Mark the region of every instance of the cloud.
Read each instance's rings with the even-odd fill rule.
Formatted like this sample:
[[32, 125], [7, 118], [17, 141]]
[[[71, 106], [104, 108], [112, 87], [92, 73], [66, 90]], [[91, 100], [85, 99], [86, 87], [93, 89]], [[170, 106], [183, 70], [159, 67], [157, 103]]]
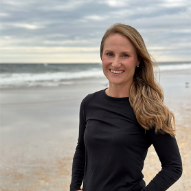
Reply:
[[10, 14], [0, 12], [0, 17], [8, 17], [9, 15]]
[[[149, 50], [154, 56], [160, 54], [165, 51], [165, 57], [160, 56], [160, 59], [167, 58], [169, 53], [169, 58], [173, 58], [173, 49], [174, 51], [174, 60], [179, 56], [187, 54], [183, 59], [189, 58], [188, 52], [191, 48], [191, 45], [187, 42], [191, 32], [190, 23], [191, 8], [188, 0], [147, 0], [143, 1], [139, 0], [132, 1], [128, 0], [123, 0], [119, 1], [113, 0], [104, 0], [100, 1], [86, 0], [47, 0], [46, 3], [44, 1], [30, 0], [25, 1], [23, 0], [18, 1], [14, 0], [2, 0], [0, 17], [1, 21], [1, 36], [0, 41], [1, 47], [9, 49], [13, 55], [14, 50], [16, 55], [18, 48], [29, 48], [32, 55], [37, 54], [36, 47], [42, 47], [41, 51], [42, 59], [38, 53], [38, 59], [43, 60], [47, 58], [47, 63], [49, 57], [43, 56], [48, 52], [45, 50], [53, 50], [54, 54], [63, 47], [68, 48], [68, 51], [63, 54], [68, 54], [68, 60], [76, 47], [84, 48], [84, 53], [89, 54], [87, 49], [95, 48], [99, 49], [101, 39], [106, 29], [113, 24], [118, 22], [130, 25], [136, 28], [142, 35]], [[90, 51], [92, 55], [92, 60], [99, 57], [99, 51]], [[27, 53], [24, 51], [19, 53], [20, 57], [26, 57]], [[1, 61], [9, 60], [9, 58], [1, 54]], [[84, 60], [89, 61], [90, 57]], [[4, 54], [8, 55], [4, 49]], [[148, 47], [155, 47], [154, 49]], [[84, 59], [80, 57], [79, 60]]]
[[165, 7], [183, 7], [189, 2], [186, 0], [164, 0], [164, 3], [161, 4]]
[[11, 25], [17, 27], [31, 30], [35, 30], [43, 27], [41, 26], [40, 26], [33, 24], [17, 23], [15, 24], [13, 24]]
[[103, 1], [98, 1], [98, 3], [103, 4], [105, 4], [111, 7], [122, 7], [126, 6], [129, 1], [130, 0], [120, 0], [122, 1], [114, 0], [101, 0]]
[[51, 8], [51, 11], [65, 11], [67, 12], [75, 10], [82, 6], [86, 3], [91, 2], [91, 1], [80, 0], [76, 1], [77, 0], [59, 1], [54, 1], [48, 0], [46, 3], [46, 5], [42, 5], [39, 9], [41, 10], [50, 11]]
[[86, 16], [82, 19], [92, 20], [97, 21], [102, 21], [108, 18], [107, 16], [103, 16], [93, 15], [88, 15], [90, 16]]

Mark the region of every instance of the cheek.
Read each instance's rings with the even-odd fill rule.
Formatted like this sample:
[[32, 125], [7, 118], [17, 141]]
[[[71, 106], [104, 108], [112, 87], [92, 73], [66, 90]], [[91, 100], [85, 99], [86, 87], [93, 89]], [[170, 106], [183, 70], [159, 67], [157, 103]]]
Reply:
[[107, 76], [108, 69], [109, 63], [108, 58], [106, 56], [102, 56], [102, 69], [105, 76]]
[[108, 63], [109, 65], [109, 59], [105, 56], [103, 54], [102, 59], [102, 63], [105, 67]]
[[104, 54], [102, 57], [102, 62], [104, 62], [108, 59], [107, 58]]
[[134, 75], [136, 67], [136, 64], [133, 59], [131, 60], [127, 60], [129, 61], [124, 62], [125, 67], [129, 74]]
[[129, 58], [131, 59], [126, 60], [126, 64], [125, 65], [130, 69], [135, 69], [136, 67], [136, 65], [137, 61], [133, 58]]

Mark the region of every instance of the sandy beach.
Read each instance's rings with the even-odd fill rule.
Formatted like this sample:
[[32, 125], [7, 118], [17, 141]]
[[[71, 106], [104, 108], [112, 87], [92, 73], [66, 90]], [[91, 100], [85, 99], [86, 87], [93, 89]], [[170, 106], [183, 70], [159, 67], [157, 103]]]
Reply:
[[[29, 87], [1, 89], [0, 92], [0, 153], [0, 191], [69, 191], [69, 187], [71, 179], [72, 159], [74, 154], [78, 136], [79, 108], [81, 100], [88, 94], [109, 87], [106, 79], [91, 78], [78, 81], [71, 85], [64, 85], [56, 87]], [[183, 166], [183, 176], [172, 187], [167, 190], [172, 191], [187, 191], [191, 190], [191, 167], [190, 163], [191, 155], [191, 90], [191, 70], [185, 70], [161, 73], [161, 84], [164, 90], [165, 98], [165, 104], [169, 106], [170, 110], [174, 112], [176, 119], [177, 136], [176, 137], [182, 158]], [[147, 184], [156, 174], [161, 168], [160, 162], [153, 147], [150, 146], [143, 171], [144, 177]]]

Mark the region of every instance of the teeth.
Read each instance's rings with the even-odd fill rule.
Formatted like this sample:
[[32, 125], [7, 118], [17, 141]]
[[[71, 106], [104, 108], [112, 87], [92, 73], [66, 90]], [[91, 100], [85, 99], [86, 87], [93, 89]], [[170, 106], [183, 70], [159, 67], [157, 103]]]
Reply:
[[117, 71], [111, 70], [112, 73], [123, 73], [125, 71]]

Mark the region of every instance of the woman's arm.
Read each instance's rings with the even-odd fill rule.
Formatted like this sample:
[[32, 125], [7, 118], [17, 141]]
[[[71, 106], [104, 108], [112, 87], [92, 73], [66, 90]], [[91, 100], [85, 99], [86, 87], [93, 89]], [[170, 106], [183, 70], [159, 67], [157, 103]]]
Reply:
[[161, 170], [146, 187], [141, 190], [144, 191], [164, 191], [166, 190], [179, 179], [182, 174], [182, 164], [181, 157], [180, 155], [178, 146], [175, 138], [168, 134], [155, 134], [154, 129], [147, 131], [149, 137], [157, 153], [161, 163], [162, 168]]
[[83, 99], [80, 106], [79, 121], [79, 131], [78, 142], [77, 144], [75, 153], [73, 158], [72, 171], [72, 175], [70, 187], [70, 191], [74, 191], [82, 189], [79, 187], [81, 186], [84, 174], [85, 158], [85, 151], [84, 138], [84, 134], [86, 122], [84, 114], [84, 99]]

